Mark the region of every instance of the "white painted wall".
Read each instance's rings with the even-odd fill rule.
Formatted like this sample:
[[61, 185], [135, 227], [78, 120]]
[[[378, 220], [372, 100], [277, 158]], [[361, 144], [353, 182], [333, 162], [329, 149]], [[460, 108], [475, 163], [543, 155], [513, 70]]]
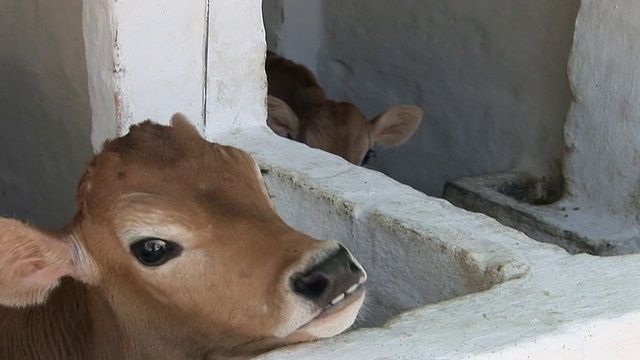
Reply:
[[84, 39], [88, 78], [88, 90], [91, 108], [91, 141], [94, 151], [98, 152], [101, 148], [104, 140], [113, 138], [118, 135], [116, 92], [116, 80], [114, 74], [115, 56], [116, 29], [111, 0], [93, 0], [82, 2], [82, 33]]
[[[287, 45], [276, 44], [275, 49], [314, 68], [315, 63], [296, 53], [318, 48], [317, 65], [319, 80], [332, 98], [355, 102], [369, 117], [397, 103], [416, 103], [425, 109], [424, 122], [410, 143], [392, 151], [380, 151], [370, 166], [431, 195], [440, 196], [446, 180], [464, 176], [498, 172], [514, 168], [531, 171], [540, 175], [559, 175], [563, 143], [563, 127], [571, 96], [566, 74], [566, 67], [579, 1], [531, 0], [479, 2], [475, 1], [419, 0], [392, 2], [380, 0], [315, 0], [295, 3], [304, 9], [294, 13], [294, 5], [284, 2], [282, 24], [267, 24], [267, 34]], [[314, 29], [318, 20], [322, 21], [322, 37], [308, 37], [292, 24], [307, 23]]]
[[633, 0], [582, 0], [582, 6], [577, 20], [574, 46], [569, 66], [574, 99], [565, 130], [567, 153], [564, 168], [568, 193], [586, 206], [603, 213], [610, 213], [625, 219], [635, 229], [640, 219], [640, 100], [640, 69], [638, 62], [640, 55], [640, 2]]
[[101, 0], [84, 0], [83, 33], [87, 47], [86, 58], [90, 75], [88, 80], [91, 103], [93, 129], [91, 137], [94, 150], [99, 151], [104, 140], [127, 133], [130, 125], [149, 119], [166, 125], [175, 112], [183, 112], [203, 132], [207, 115], [204, 110], [205, 86], [208, 0], [189, 0], [178, 2], [167, 0], [127, 1]]
[[12, 216], [45, 226], [60, 226], [69, 221], [75, 210], [75, 194], [77, 181], [91, 152], [90, 134], [91, 125], [85, 53], [82, 31], [82, 0], [0, 0], [0, 216]]
[[208, 139], [216, 139], [230, 131], [235, 132], [242, 128], [258, 127], [266, 129], [266, 76], [264, 70], [264, 62], [266, 49], [264, 29], [262, 25], [261, 0], [209, 0], [208, 54], [206, 79], [207, 93], [205, 108], [207, 116], [205, 135]]
[[318, 69], [318, 58], [324, 30], [323, 8], [325, 3], [315, 0], [310, 1], [288, 0], [263, 0], [264, 23], [267, 28], [267, 46], [273, 51], [283, 54], [287, 54], [288, 58], [304, 64], [317, 75]]
[[264, 72], [265, 40], [261, 19], [260, 0], [191, 0], [180, 2], [165, 0], [151, 0], [132, 2], [121, 2], [110, 0], [85, 0], [84, 34], [88, 47], [86, 56], [93, 76], [89, 80], [94, 130], [92, 136], [94, 149], [98, 150], [104, 140], [114, 136], [126, 134], [130, 125], [149, 119], [166, 124], [174, 112], [182, 112], [210, 139], [242, 126], [259, 126], [265, 128], [266, 106], [266, 84]]
[[207, 0], [152, 0], [150, 1], [112, 1], [112, 16], [115, 20], [115, 45], [114, 50], [115, 100], [117, 104], [118, 134], [126, 133], [130, 125], [149, 118], [166, 124], [176, 109], [188, 116], [200, 129], [204, 129], [205, 115], [204, 111], [205, 83], [205, 59]]

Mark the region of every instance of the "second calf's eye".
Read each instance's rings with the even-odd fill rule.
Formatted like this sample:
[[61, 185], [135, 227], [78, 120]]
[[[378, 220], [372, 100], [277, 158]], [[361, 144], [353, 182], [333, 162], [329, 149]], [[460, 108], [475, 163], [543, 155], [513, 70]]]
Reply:
[[159, 266], [180, 255], [182, 249], [177, 243], [156, 238], [146, 238], [137, 241], [130, 245], [130, 250], [139, 262], [148, 267], [152, 267]]
[[366, 165], [369, 161], [371, 157], [374, 153], [374, 151], [370, 149], [370, 150], [367, 151], [361, 163], [361, 165]]

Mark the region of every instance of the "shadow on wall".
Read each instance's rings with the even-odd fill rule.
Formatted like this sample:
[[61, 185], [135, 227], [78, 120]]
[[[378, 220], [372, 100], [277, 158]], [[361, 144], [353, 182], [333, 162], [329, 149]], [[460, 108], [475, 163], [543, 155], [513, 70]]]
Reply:
[[0, 13], [0, 117], [0, 216], [14, 217], [44, 226], [57, 227], [68, 221], [75, 211], [75, 197], [76, 183], [86, 162], [92, 154], [90, 139], [91, 120], [82, 25], [82, 0], [67, 0], [52, 2], [48, 0], [7, 0], [2, 7], [8, 10]]
[[[281, 6], [281, 9], [265, 8], [265, 25], [270, 46], [297, 61], [304, 62], [304, 57], [289, 49], [317, 49], [317, 76], [331, 98], [354, 102], [370, 117], [389, 106], [401, 103], [417, 104], [425, 111], [425, 117], [418, 131], [408, 143], [396, 149], [379, 151], [371, 167], [432, 196], [441, 196], [445, 181], [465, 176], [498, 173], [512, 169], [554, 178], [560, 177], [565, 118], [571, 102], [571, 93], [566, 73], [569, 53], [572, 46], [574, 27], [580, 1], [528, 0], [478, 2], [474, 0], [447, 1], [443, 0], [389, 2], [364, 0], [319, 0], [322, 6], [307, 6], [303, 14], [298, 4], [294, 10], [289, 0], [265, 0], [264, 6]], [[318, 18], [322, 21], [318, 43], [311, 47], [307, 38], [298, 36], [307, 26], [298, 20]]]

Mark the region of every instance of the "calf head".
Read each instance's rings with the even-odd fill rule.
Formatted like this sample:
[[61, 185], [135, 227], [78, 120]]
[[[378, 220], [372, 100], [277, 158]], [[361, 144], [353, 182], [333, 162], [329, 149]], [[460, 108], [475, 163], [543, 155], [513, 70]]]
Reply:
[[365, 165], [371, 150], [376, 143], [388, 148], [399, 146], [410, 138], [418, 127], [422, 119], [422, 111], [419, 107], [412, 105], [399, 105], [389, 109], [369, 121], [356, 105], [346, 102], [338, 102], [327, 100], [319, 88], [313, 88], [304, 90], [313, 94], [318, 101], [306, 101], [312, 106], [298, 106], [298, 111], [295, 111], [283, 101], [273, 96], [268, 95], [268, 125], [278, 135], [290, 138], [316, 148], [335, 154], [356, 165]]
[[353, 324], [364, 298], [365, 272], [347, 250], [336, 241], [317, 241], [285, 225], [275, 212], [256, 163], [247, 153], [235, 148], [206, 142], [180, 114], [172, 118], [173, 126], [161, 126], [148, 121], [132, 127], [126, 136], [105, 143], [102, 152], [92, 159], [79, 183], [77, 199], [79, 210], [71, 224], [59, 231], [40, 230], [14, 220], [0, 218], [0, 305], [22, 307], [44, 303], [63, 277], [73, 277], [101, 294], [112, 308], [126, 343], [134, 343], [141, 354], [159, 357], [188, 355], [199, 358], [252, 355], [278, 346], [336, 335]]
[[392, 107], [369, 121], [355, 105], [347, 102], [337, 102], [329, 100], [311, 71], [303, 65], [296, 63], [268, 50], [265, 65], [268, 83], [268, 126], [277, 134], [335, 154], [356, 165], [364, 165], [368, 159], [368, 154], [376, 143], [388, 148], [400, 145], [409, 139], [417, 129], [422, 119], [423, 112], [419, 107], [411, 105], [403, 105]]

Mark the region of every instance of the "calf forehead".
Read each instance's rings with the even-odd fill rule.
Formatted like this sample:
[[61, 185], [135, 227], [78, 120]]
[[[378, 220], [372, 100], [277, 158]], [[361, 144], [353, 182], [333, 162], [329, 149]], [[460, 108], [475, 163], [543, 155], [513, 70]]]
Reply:
[[219, 208], [256, 208], [264, 211], [271, 207], [264, 193], [257, 165], [248, 154], [238, 149], [207, 142], [196, 133], [177, 128], [158, 125], [150, 122], [145, 122], [137, 126], [133, 126], [127, 136], [105, 143], [102, 152], [93, 158], [79, 184], [78, 201], [80, 208], [86, 211], [107, 213], [124, 195], [131, 193], [148, 193], [175, 199], [198, 206], [215, 206]]
[[361, 137], [369, 137], [369, 125], [368, 121], [359, 109], [355, 105], [344, 102], [338, 102], [328, 101], [323, 105], [310, 110], [304, 117], [306, 121], [306, 127], [307, 131], [318, 132], [329, 134], [334, 138], [355, 139]]
[[303, 140], [312, 146], [318, 147], [353, 161], [359, 161], [362, 154], [371, 145], [370, 130], [369, 122], [362, 113], [355, 105], [344, 102], [339, 102], [327, 101], [323, 106], [315, 109], [307, 114], [305, 123], [303, 127]]

